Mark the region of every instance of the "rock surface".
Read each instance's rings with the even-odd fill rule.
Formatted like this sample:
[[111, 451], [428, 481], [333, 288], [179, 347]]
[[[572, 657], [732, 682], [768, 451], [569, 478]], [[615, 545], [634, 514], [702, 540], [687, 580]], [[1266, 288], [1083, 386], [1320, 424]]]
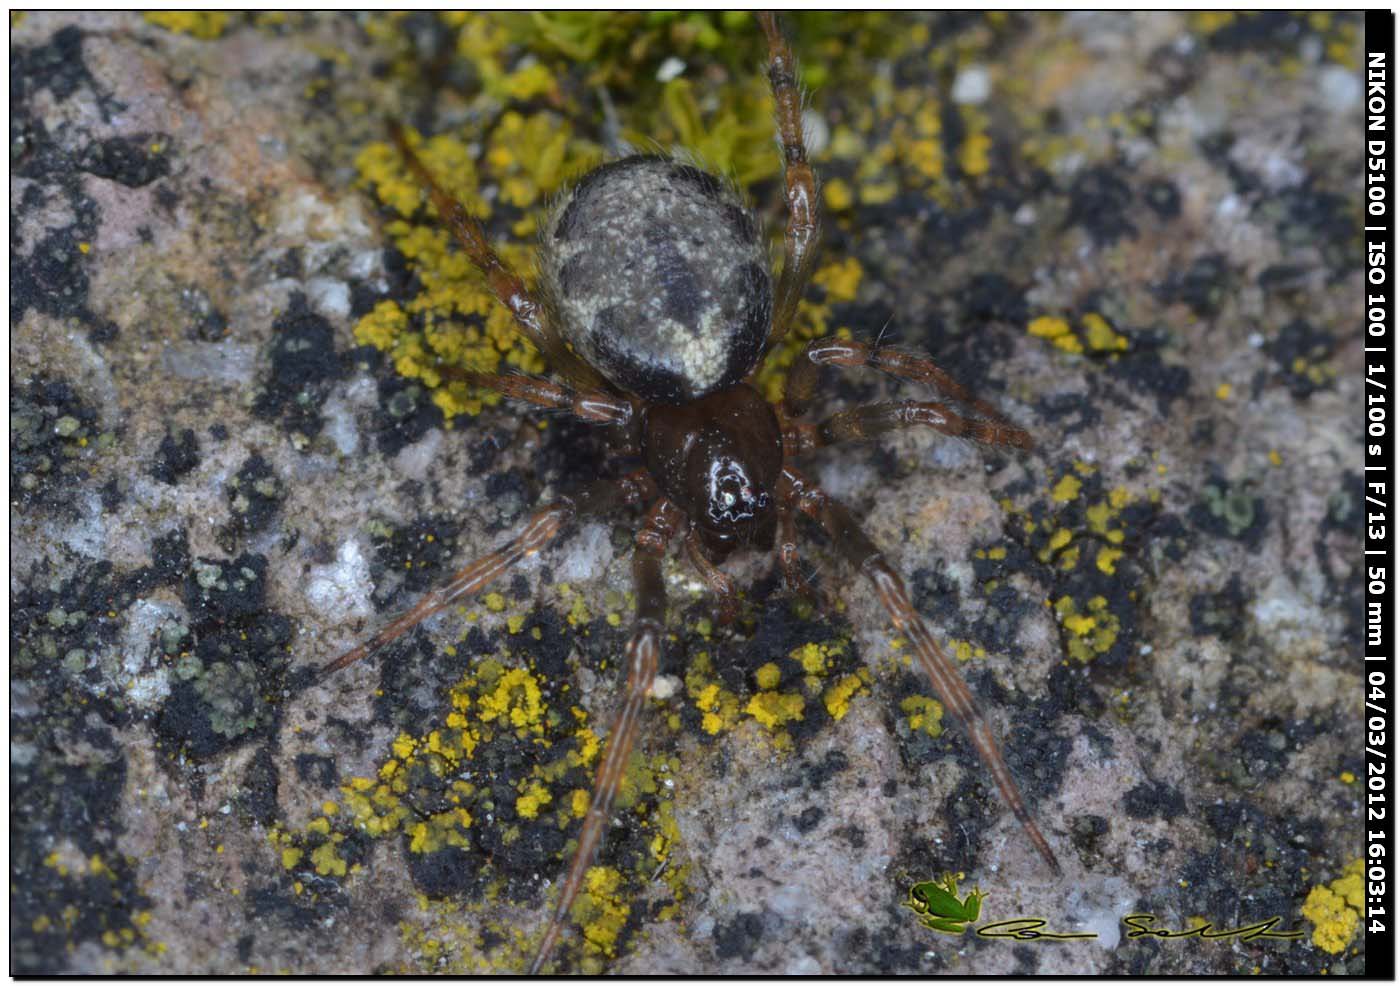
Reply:
[[[1035, 451], [1011, 456], [920, 431], [814, 454], [807, 469], [862, 516], [960, 662], [1066, 871], [1056, 879], [1036, 857], [955, 723], [941, 723], [878, 607], [809, 530], [807, 562], [840, 611], [823, 616], [789, 601], [765, 560], [735, 567], [749, 594], [737, 628], [715, 629], [697, 577], [678, 557], [668, 576], [675, 632], [599, 875], [557, 960], [565, 968], [617, 972], [1277, 974], [1358, 971], [1365, 956], [1316, 946], [1301, 904], [1360, 854], [1359, 569], [1360, 23], [1345, 16], [1152, 14], [865, 19], [849, 32], [804, 18], [792, 30], [797, 57], [826, 80], [811, 94], [811, 134], [831, 216], [807, 318], [923, 349], [1036, 436]], [[588, 525], [479, 599], [327, 681], [311, 672], [493, 543], [541, 501], [600, 471], [602, 436], [559, 417], [496, 405], [446, 421], [427, 379], [404, 380], [411, 358], [366, 344], [365, 320], [386, 300], [406, 304], [425, 283], [356, 161], [390, 114], [481, 138], [462, 152], [486, 176], [515, 120], [552, 114], [601, 147], [647, 109], [596, 83], [633, 71], [677, 100], [690, 92], [719, 140], [715, 101], [751, 83], [706, 47], [706, 30], [732, 32], [746, 72], [760, 57], [752, 25], [694, 18], [635, 22], [635, 36], [568, 21], [548, 49], [465, 18], [24, 15], [11, 29], [11, 943], [13, 972], [299, 973], [521, 969], [540, 930], [577, 826], [571, 792], [588, 788], [590, 735], [605, 732], [628, 620], [630, 518]], [[1097, 940], [1026, 944], [933, 932], [904, 906], [909, 886], [951, 870], [988, 893], [981, 922], [1033, 914]], [[1302, 941], [1129, 940], [1119, 918], [1137, 911], [1170, 928], [1281, 919]], [[480, 181], [494, 239], [509, 240], [537, 210], [517, 185]], [[907, 393], [895, 382], [856, 372], [823, 378], [823, 408]], [[770, 170], [747, 187], [770, 223], [782, 214], [770, 140], [748, 119]], [[901, 38], [887, 57], [859, 39]]]

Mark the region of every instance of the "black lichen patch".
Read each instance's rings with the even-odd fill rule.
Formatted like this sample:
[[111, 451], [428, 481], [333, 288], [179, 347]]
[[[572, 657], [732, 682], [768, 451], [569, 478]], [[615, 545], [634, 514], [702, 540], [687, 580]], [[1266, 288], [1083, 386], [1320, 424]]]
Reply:
[[150, 475], [158, 481], [173, 485], [199, 465], [199, 447], [193, 430], [186, 428], [177, 437], [169, 432], [162, 440], [150, 468]]
[[252, 617], [262, 609], [266, 586], [265, 578], [267, 559], [261, 555], [245, 554], [232, 561], [204, 558], [197, 559], [185, 577], [184, 592], [186, 604], [195, 623], [222, 626]]
[[375, 605], [381, 609], [397, 605], [434, 587], [443, 581], [449, 567], [457, 558], [457, 539], [461, 523], [443, 514], [418, 518], [404, 526], [394, 527], [381, 523], [372, 524], [372, 558], [370, 576], [374, 585], [389, 590], [382, 594], [376, 588]]
[[228, 334], [228, 321], [205, 289], [196, 284], [185, 284], [179, 291], [180, 308], [188, 315], [189, 320], [184, 329], [185, 336], [193, 341], [214, 342], [222, 340]]
[[278, 815], [278, 793], [280, 775], [270, 747], [265, 745], [254, 756], [243, 776], [239, 804], [252, 820], [266, 827], [274, 824]]
[[1186, 812], [1186, 801], [1181, 792], [1161, 782], [1142, 782], [1124, 795], [1122, 800], [1125, 813], [1131, 818], [1142, 820], [1160, 817], [1169, 822]]
[[1223, 587], [1194, 595], [1190, 601], [1190, 620], [1193, 633], [1199, 636], [1214, 635], [1227, 642], [1237, 640], [1245, 627], [1246, 614], [1245, 609], [1249, 602], [1238, 574], [1234, 574]]
[[170, 174], [171, 166], [170, 142], [167, 134], [150, 133], [114, 137], [91, 143], [78, 158], [78, 168], [98, 177], [115, 181], [132, 188], [142, 187]]
[[1163, 220], [1172, 220], [1180, 214], [1181, 206], [1180, 193], [1171, 181], [1158, 179], [1147, 183], [1143, 188], [1142, 196], [1145, 203]]
[[486, 888], [486, 873], [473, 853], [458, 848], [448, 848], [431, 852], [407, 854], [410, 877], [416, 889], [431, 898], [451, 898], [465, 900], [477, 900], [483, 896]]
[[287, 309], [273, 324], [275, 336], [269, 351], [270, 370], [254, 403], [254, 413], [265, 418], [281, 420], [289, 431], [306, 439], [316, 437], [323, 425], [320, 409], [333, 383], [343, 375], [344, 367], [334, 344], [334, 329], [330, 322], [310, 308], [304, 294], [297, 292], [291, 298]]
[[95, 410], [81, 398], [67, 381], [39, 376], [22, 385], [10, 380], [10, 483], [12, 502], [21, 510], [71, 510], [77, 487], [91, 478], [98, 442], [98, 419]]
[[1026, 292], [1025, 287], [1015, 285], [1002, 274], [983, 272], [973, 276], [959, 293], [958, 301], [972, 325], [979, 325], [987, 320], [995, 320], [1019, 327], [1029, 322], [1029, 309], [1025, 300]]
[[[81, 30], [71, 27], [58, 31], [46, 45], [14, 48], [11, 53], [11, 103], [10, 139], [12, 172], [30, 181], [13, 208], [10, 271], [10, 324], [17, 324], [30, 309], [61, 318], [75, 318], [88, 325], [93, 340], [106, 341], [116, 336], [116, 324], [89, 311], [88, 251], [101, 221], [101, 209], [83, 190], [82, 151], [74, 153], [71, 146], [84, 138], [65, 127], [53, 135], [34, 105], [39, 92], [46, 91], [60, 104], [82, 89], [90, 90], [104, 119], [125, 108], [96, 83], [83, 58]], [[67, 226], [39, 228], [41, 214], [50, 215], [63, 211], [75, 218]]]
[[1110, 824], [1108, 819], [1097, 815], [1086, 814], [1073, 817], [1070, 822], [1070, 839], [1081, 858], [1087, 862], [1098, 858], [1100, 845], [1104, 836], [1109, 832]]
[[764, 922], [762, 913], [750, 911], [742, 911], [735, 915], [732, 920], [725, 922], [717, 922], [712, 935], [716, 958], [722, 961], [728, 959], [737, 958], [746, 962], [751, 960], [761, 943], [764, 932]]
[[1340, 276], [1361, 265], [1361, 240], [1353, 235], [1360, 218], [1359, 199], [1319, 189], [1316, 176], [1311, 176], [1303, 186], [1281, 191], [1277, 197], [1262, 200], [1257, 208], [1265, 217], [1274, 219], [1280, 240], [1285, 246], [1297, 249], [1320, 249], [1328, 266]]
[[1131, 220], [1135, 210], [1131, 185], [1125, 177], [1112, 167], [1100, 166], [1081, 172], [1076, 178], [1070, 190], [1070, 204], [1068, 220], [1071, 225], [1082, 225], [1099, 246], [1108, 245], [1121, 238], [1135, 235], [1136, 229]]
[[1279, 377], [1294, 397], [1302, 401], [1318, 390], [1330, 386], [1335, 378], [1335, 371], [1327, 362], [1338, 344], [1332, 335], [1300, 318], [1283, 326], [1277, 337], [1267, 345], [1266, 350], [1279, 367]]
[[798, 833], [802, 835], [809, 834], [818, 827], [825, 815], [825, 810], [818, 806], [808, 806], [793, 819], [793, 824]]
[[250, 533], [264, 530], [274, 517], [286, 495], [285, 487], [262, 455], [256, 451], [246, 460], [237, 473], [227, 484], [226, 492], [235, 525], [241, 532]]
[[185, 602], [191, 618], [191, 645], [178, 656], [173, 665], [171, 690], [155, 722], [162, 746], [171, 754], [203, 759], [274, 730], [280, 711], [281, 685], [288, 661], [287, 645], [292, 635], [290, 620], [264, 608], [266, 558], [247, 554], [231, 561], [197, 558], [184, 578]]
[[65, 102], [83, 88], [91, 91], [105, 120], [110, 119], [110, 113], [126, 109], [125, 105], [114, 99], [97, 82], [85, 62], [82, 46], [84, 34], [79, 28], [70, 26], [57, 31], [46, 44], [30, 47], [16, 46], [10, 53], [11, 110], [35, 96], [40, 91], [47, 90], [58, 103]]
[[1202, 486], [1202, 498], [1189, 510], [1189, 518], [1197, 527], [1213, 536], [1238, 540], [1251, 547], [1257, 546], [1262, 539], [1268, 523], [1268, 511], [1262, 499], [1253, 492], [1253, 485], [1248, 479], [1234, 484], [1216, 474]]
[[1301, 39], [1311, 32], [1304, 16], [1290, 11], [1272, 10], [1259, 12], [1245, 12], [1232, 16], [1227, 22], [1207, 35], [1207, 42], [1211, 49], [1221, 51], [1257, 50], [1276, 53], [1293, 51]]
[[1184, 302], [1201, 318], [1210, 318], [1217, 314], [1228, 299], [1233, 288], [1231, 273], [1225, 255], [1218, 253], [1211, 253], [1196, 258], [1162, 287], [1160, 293], [1164, 300]]
[[333, 757], [309, 754], [297, 754], [294, 765], [298, 782], [329, 790], [338, 786], [341, 777]]
[[107, 561], [86, 566], [70, 578], [54, 578], [44, 566], [30, 572], [12, 593], [10, 623], [11, 691], [11, 971], [34, 974], [61, 972], [72, 949], [90, 941], [115, 950], [146, 944], [143, 916], [152, 903], [139, 891], [135, 863], [118, 850], [127, 764], [117, 732], [129, 725], [132, 717], [120, 694], [102, 672], [103, 658], [119, 646], [123, 610], [156, 585], [174, 581], [154, 565], [121, 574]]
[[[432, 400], [431, 392], [419, 384], [408, 380], [393, 372], [392, 368], [381, 368], [378, 374], [378, 405], [382, 410], [375, 420], [374, 431], [380, 452], [387, 457], [397, 455], [402, 449], [419, 441], [430, 431], [441, 428], [444, 422], [443, 412]], [[357, 359], [365, 360], [366, 351], [374, 353], [375, 365], [383, 366], [377, 351], [362, 349], [356, 350]]]
[[1125, 382], [1136, 391], [1145, 393], [1155, 398], [1160, 416], [1167, 417], [1170, 413], [1174, 402], [1186, 396], [1191, 386], [1192, 374], [1186, 366], [1165, 361], [1161, 355], [1167, 340], [1159, 333], [1143, 332], [1135, 334], [1132, 349], [1109, 363], [1108, 371], [1114, 378]]

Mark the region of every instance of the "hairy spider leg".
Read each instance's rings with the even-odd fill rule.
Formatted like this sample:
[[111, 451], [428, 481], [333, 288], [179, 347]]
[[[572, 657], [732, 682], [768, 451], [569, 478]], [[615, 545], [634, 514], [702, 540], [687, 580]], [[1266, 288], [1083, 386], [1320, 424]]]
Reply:
[[784, 449], [790, 456], [843, 442], [865, 440], [903, 428], [926, 426], [948, 435], [969, 439], [990, 446], [1009, 446], [1026, 449], [1032, 446], [1029, 435], [1023, 430], [1000, 421], [987, 421], [960, 415], [948, 404], [938, 402], [896, 401], [857, 406], [836, 413], [819, 423], [787, 422], [783, 429]]
[[784, 262], [775, 293], [776, 303], [766, 347], [769, 351], [786, 335], [803, 294], [816, 257], [815, 248], [820, 230], [820, 212], [815, 174], [807, 160], [802, 124], [800, 92], [796, 78], [796, 62], [774, 12], [759, 12], [758, 19], [767, 40], [769, 51], [768, 76], [775, 104], [775, 120], [784, 158], [785, 193], [788, 215], [784, 241]]
[[594, 515], [618, 505], [639, 505], [657, 494], [654, 482], [645, 470], [637, 470], [617, 480], [600, 480], [568, 497], [564, 497], [534, 513], [516, 534], [496, 551], [474, 561], [457, 572], [449, 582], [429, 592], [411, 609], [392, 621], [370, 639], [348, 650], [322, 668], [318, 677], [325, 677], [366, 657], [399, 637], [429, 617], [461, 599], [479, 592], [522, 560], [536, 553], [554, 540], [571, 520], [580, 515]]
[[705, 556], [698, 534], [692, 529], [685, 539], [684, 544], [689, 559], [706, 583], [708, 587], [718, 598], [718, 621], [723, 627], [731, 624], [738, 615], [738, 597], [733, 578], [723, 571]]
[[654, 504], [636, 538], [633, 560], [633, 576], [637, 599], [634, 629], [624, 651], [628, 674], [625, 698], [609, 729], [603, 759], [598, 768], [593, 791], [574, 855], [546, 929], [528, 972], [537, 975], [553, 948], [574, 902], [582, 888], [587, 872], [600, 846], [630, 753], [634, 745], [645, 700], [657, 673], [665, 615], [666, 599], [661, 563], [667, 546], [686, 521], [683, 512], [664, 497]]
[[456, 367], [442, 367], [438, 372], [445, 380], [457, 380], [476, 386], [496, 391], [509, 398], [522, 400], [543, 408], [569, 411], [576, 417], [589, 423], [613, 425], [625, 427], [633, 421], [633, 404], [604, 390], [581, 391], [571, 386], [541, 377], [518, 374], [487, 374]]
[[1006, 440], [995, 443], [1028, 448], [1034, 445], [1028, 434], [1012, 425], [995, 407], [974, 395], [924, 353], [850, 340], [823, 338], [809, 343], [790, 369], [786, 378], [783, 402], [783, 412], [790, 420], [800, 417], [809, 408], [815, 393], [820, 367], [826, 365], [848, 368], [867, 366], [908, 381], [930, 385], [1003, 429]]
[[[823, 612], [828, 612], [833, 608], [825, 593], [819, 593], [803, 573], [801, 567], [794, 508], [788, 504], [780, 502], [777, 511], [777, 531], [776, 548], [778, 560], [787, 590], [801, 597], [815, 608]], [[784, 446], [787, 451], [787, 440], [785, 436]]]
[[869, 578], [896, 628], [910, 638], [919, 662], [941, 703], [961, 722], [984, 766], [989, 770], [996, 787], [1021, 824], [1033, 845], [1056, 874], [1061, 873], [1059, 862], [1035, 822], [1003, 758], [994, 735], [976, 705], [970, 691], [913, 606], [904, 582], [855, 520], [849, 510], [792, 469], [785, 466], [779, 493], [804, 514], [820, 523], [840, 553], [859, 572]]
[[428, 193], [442, 218], [459, 242], [471, 263], [482, 271], [495, 298], [512, 312], [517, 324], [547, 361], [551, 368], [576, 386], [585, 390], [602, 389], [602, 377], [571, 351], [548, 319], [544, 307], [530, 294], [523, 281], [492, 249], [479, 222], [471, 216], [463, 205], [443, 190], [410, 145], [407, 131], [397, 121], [390, 121], [389, 129], [400, 153]]

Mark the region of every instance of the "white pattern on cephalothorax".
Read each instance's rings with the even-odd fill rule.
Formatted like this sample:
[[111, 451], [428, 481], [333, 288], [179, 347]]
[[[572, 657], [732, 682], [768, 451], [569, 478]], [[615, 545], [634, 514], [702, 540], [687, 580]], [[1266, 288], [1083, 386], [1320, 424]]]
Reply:
[[757, 361], [770, 324], [771, 286], [760, 228], [731, 187], [689, 164], [661, 157], [635, 157], [608, 164], [584, 177], [545, 225], [541, 253], [542, 284], [569, 343], [614, 384], [650, 400], [679, 404], [738, 382]]

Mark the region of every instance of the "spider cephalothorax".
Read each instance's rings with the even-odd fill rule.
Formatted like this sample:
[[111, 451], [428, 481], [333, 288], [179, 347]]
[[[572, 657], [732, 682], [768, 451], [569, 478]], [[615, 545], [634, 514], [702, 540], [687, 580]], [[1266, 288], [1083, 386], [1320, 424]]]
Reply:
[[[462, 373], [457, 377], [541, 407], [568, 411], [584, 421], [610, 426], [615, 457], [644, 463], [615, 479], [600, 479], [537, 511], [506, 544], [468, 566], [366, 642], [326, 665], [326, 673], [353, 663], [464, 596], [473, 594], [561, 535], [574, 519], [624, 506], [647, 507], [632, 554], [637, 616], [624, 655], [627, 691], [611, 725], [575, 853], [531, 968], [538, 970], [549, 955], [600, 844], [659, 662], [666, 608], [662, 560], [677, 541], [720, 601], [722, 619], [733, 618], [738, 595], [720, 566], [737, 549], [773, 550], [791, 589], [806, 589], [798, 564], [796, 517], [803, 516], [823, 527], [834, 548], [871, 586], [946, 708], [961, 722], [996, 786], [1042, 857], [1058, 869], [965, 683], [913, 606], [903, 581], [850, 511], [806, 477], [793, 460], [816, 448], [918, 425], [995, 446], [1030, 447], [1029, 436], [955, 382], [926, 355], [852, 341], [818, 339], [807, 346], [788, 372], [783, 399], [772, 406], [746, 381], [791, 324], [811, 267], [818, 225], [815, 177], [806, 160], [793, 58], [773, 15], [759, 15], [769, 48], [769, 72], [782, 148], [788, 213], [783, 265], [775, 286], [769, 277], [760, 229], [731, 187], [691, 165], [657, 156], [629, 157], [584, 176], [545, 225], [540, 261], [544, 299], [538, 301], [487, 244], [480, 225], [440, 189], [414, 153], [409, 135], [395, 128], [396, 143], [466, 253], [558, 378]], [[937, 389], [944, 400], [886, 402], [855, 407], [807, 424], [821, 366], [868, 367]]]

